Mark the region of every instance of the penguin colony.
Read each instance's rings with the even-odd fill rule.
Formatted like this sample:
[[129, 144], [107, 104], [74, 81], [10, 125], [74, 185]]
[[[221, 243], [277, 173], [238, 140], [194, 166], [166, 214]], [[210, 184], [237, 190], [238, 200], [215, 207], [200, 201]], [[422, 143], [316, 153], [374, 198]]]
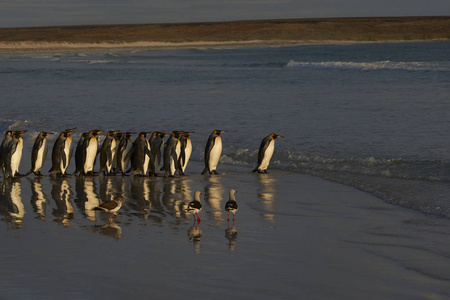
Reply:
[[[163, 132], [155, 131], [147, 138], [150, 132], [140, 132], [133, 142], [132, 137], [135, 132], [125, 132], [109, 131], [100, 148], [98, 135], [104, 131], [101, 130], [93, 130], [81, 134], [75, 150], [75, 175], [94, 175], [100, 173], [106, 175], [115, 175], [119, 172], [123, 175], [131, 174], [137, 176], [157, 176], [159, 171], [164, 171], [164, 177], [173, 177], [177, 174], [183, 176], [193, 150], [190, 135], [195, 132], [173, 131], [169, 134]], [[23, 140], [21, 136], [27, 131], [7, 131], [0, 147], [0, 171], [4, 174], [4, 178], [14, 178], [20, 175], [19, 168], [23, 150]], [[72, 157], [73, 148], [72, 133], [76, 128], [71, 128], [61, 132], [53, 145], [51, 156], [51, 167], [48, 174], [58, 176], [65, 176]], [[201, 174], [218, 174], [217, 167], [222, 151], [222, 145], [221, 134], [228, 131], [222, 130], [214, 130], [209, 137], [205, 149], [205, 167]], [[46, 137], [52, 133], [41, 131], [34, 142], [31, 157], [31, 168], [26, 175], [33, 173], [37, 176], [43, 176], [41, 172], [47, 156], [48, 142]], [[266, 173], [274, 151], [275, 139], [284, 137], [271, 132], [261, 143], [258, 154], [258, 165], [252, 172]], [[100, 166], [98, 173], [94, 173], [94, 166], [98, 156], [100, 157]], [[167, 142], [163, 141], [165, 136], [169, 136]], [[162, 159], [163, 165], [158, 171]]]

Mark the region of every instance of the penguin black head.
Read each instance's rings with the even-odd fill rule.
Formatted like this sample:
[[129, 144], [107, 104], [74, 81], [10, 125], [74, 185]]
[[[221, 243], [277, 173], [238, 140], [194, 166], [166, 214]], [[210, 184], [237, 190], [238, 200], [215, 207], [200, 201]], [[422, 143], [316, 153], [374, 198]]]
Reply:
[[134, 132], [127, 132], [125, 133], [126, 137], [130, 138], [128, 137], [130, 137], [134, 134], [136, 133]]
[[214, 130], [214, 132], [213, 133], [217, 135], [221, 135], [220, 134], [228, 131], [224, 130]]
[[16, 138], [20, 138], [21, 136], [22, 135], [28, 131], [25, 130], [23, 131], [15, 131], [13, 132], [13, 136]]
[[98, 135], [98, 134], [103, 132], [103, 130], [91, 130], [91, 132], [94, 136]]
[[144, 137], [145, 137], [150, 133], [148, 132], [141, 132], [140, 131], [139, 136]]
[[72, 128], [70, 129], [66, 129], [62, 132], [66, 132], [69, 133], [73, 132], [76, 128]]
[[13, 132], [11, 131], [6, 131], [5, 134], [5, 136], [9, 135], [7, 136], [12, 136]]
[[110, 131], [106, 134], [111, 137], [112, 137], [117, 133], [119, 132], [117, 131]]
[[193, 134], [191, 133], [196, 133], [194, 132], [183, 132], [183, 136], [185, 137], [189, 137], [189, 135]]
[[172, 137], [173, 135], [175, 138], [179, 138], [182, 133], [183, 135], [183, 131], [172, 131], [171, 135], [172, 133]]
[[118, 139], [120, 139], [127, 134], [119, 132], [118, 132], [115, 134], [115, 138]]
[[54, 134], [49, 132], [42, 132], [44, 131], [40, 132], [40, 135], [44, 137], [48, 136], [49, 135]]
[[284, 138], [284, 136], [281, 136], [274, 133], [271, 133], [271, 135], [274, 139], [279, 138]]

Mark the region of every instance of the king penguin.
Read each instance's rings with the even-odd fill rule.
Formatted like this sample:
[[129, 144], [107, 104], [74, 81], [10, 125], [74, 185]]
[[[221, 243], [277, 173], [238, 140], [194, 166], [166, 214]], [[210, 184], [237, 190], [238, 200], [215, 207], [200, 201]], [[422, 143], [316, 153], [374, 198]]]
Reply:
[[133, 143], [131, 139], [131, 136], [135, 133], [133, 132], [126, 132], [122, 137], [119, 143], [119, 145], [117, 151], [117, 169], [115, 172], [115, 174], [120, 171], [122, 175], [126, 175], [126, 171], [130, 162], [131, 155], [131, 151], [133, 147]]
[[178, 169], [179, 157], [181, 150], [181, 143], [179, 139], [180, 135], [184, 132], [180, 131], [172, 131], [171, 135], [168, 140], [164, 150], [164, 158], [163, 160], [164, 164], [161, 170], [165, 171], [164, 177], [173, 177]]
[[180, 175], [185, 175], [185, 171], [191, 155], [192, 153], [192, 144], [191, 140], [189, 136], [195, 132], [183, 132], [183, 133], [180, 138], [181, 146], [181, 151], [179, 161], [179, 165], [180, 169], [179, 171]]
[[6, 176], [4, 177], [9, 177], [13, 178], [17, 175], [19, 175], [19, 168], [22, 156], [23, 150], [23, 140], [21, 136], [27, 131], [14, 131], [12, 137], [11, 141], [7, 144], [7, 152], [5, 162]]
[[146, 138], [149, 132], [141, 132], [135, 141], [133, 145], [132, 156], [131, 160], [132, 162], [132, 174], [135, 175], [145, 176], [147, 174], [151, 156], [151, 151], [150, 147], [149, 142]]
[[101, 130], [91, 130], [84, 140], [83, 143], [83, 152], [84, 158], [83, 160], [84, 162], [82, 174], [87, 175], [93, 175], [94, 173], [94, 166], [98, 152], [98, 140], [99, 142], [98, 135], [99, 133], [104, 132]]
[[36, 138], [33, 146], [31, 158], [31, 164], [32, 164], [31, 168], [27, 174], [26, 175], [33, 173], [38, 176], [42, 176], [41, 172], [41, 168], [42, 168], [47, 156], [48, 145], [47, 138], [48, 134], [49, 135], [53, 133], [45, 132], [41, 131], [37, 137]]
[[[164, 137], [168, 135], [170, 135], [163, 132], [154, 132], [151, 139], [150, 140], [151, 152], [151, 156], [150, 171], [153, 176], [156, 176], [158, 168], [161, 162], [162, 152], [163, 154], [165, 142], [164, 141]], [[155, 136], [154, 138], [152, 137]]]
[[12, 136], [13, 132], [11, 131], [6, 131], [5, 133], [5, 137], [0, 147], [0, 170], [4, 175], [5, 173], [5, 160], [7, 153], [7, 147], [9, 143], [12, 139]]
[[208, 139], [205, 150], [205, 167], [201, 174], [205, 174], [208, 171], [211, 175], [214, 171], [214, 174], [219, 174], [216, 170], [221, 154], [222, 150], [222, 143], [220, 135], [221, 133], [228, 132], [223, 130], [214, 130]]
[[251, 172], [255, 172], [258, 171], [258, 173], [267, 173], [267, 169], [269, 165], [271, 159], [274, 152], [275, 139], [279, 138], [283, 138], [283, 136], [278, 135], [274, 133], [272, 133], [265, 137], [262, 141], [259, 149], [258, 156], [258, 166]]
[[80, 136], [75, 152], [75, 162], [76, 168], [74, 174], [81, 174], [83, 171], [84, 163], [83, 144], [85, 139], [88, 135], [90, 133], [86, 132], [83, 132]]
[[107, 135], [102, 144], [102, 146], [100, 150], [100, 166], [99, 173], [103, 173], [102, 172], [106, 175], [110, 175], [113, 164], [114, 158], [116, 151], [116, 144], [115, 135], [118, 131], [108, 131]]
[[126, 133], [118, 132], [117, 132], [114, 137], [116, 145], [115, 152], [113, 159], [112, 166], [112, 173], [115, 174], [117, 170], [117, 157], [119, 145], [121, 139], [125, 134]]
[[56, 174], [61, 175], [67, 175], [67, 169], [70, 163], [71, 158], [72, 154], [72, 138], [71, 134], [76, 128], [67, 129], [61, 132], [59, 136], [55, 142], [52, 151], [52, 166], [49, 171], [52, 176]]

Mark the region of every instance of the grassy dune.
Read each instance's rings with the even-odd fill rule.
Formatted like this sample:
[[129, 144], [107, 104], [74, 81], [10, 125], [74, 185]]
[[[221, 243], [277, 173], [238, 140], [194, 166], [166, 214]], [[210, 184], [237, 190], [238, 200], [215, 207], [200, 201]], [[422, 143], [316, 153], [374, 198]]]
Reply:
[[95, 25], [40, 27], [0, 28], [0, 49], [7, 47], [35, 47], [46, 44], [54, 46], [58, 44], [68, 44], [72, 46], [79, 44], [120, 44], [141, 43], [146, 42], [161, 46], [157, 43], [168, 43], [174, 46], [189, 43], [219, 44], [232, 42], [240, 45], [257, 41], [263, 44], [321, 42], [409, 41], [414, 40], [445, 40], [450, 39], [450, 15], [439, 17], [391, 17], [355, 18], [299, 19], [265, 20], [221, 22], [188, 23], [146, 24], [111, 25]]

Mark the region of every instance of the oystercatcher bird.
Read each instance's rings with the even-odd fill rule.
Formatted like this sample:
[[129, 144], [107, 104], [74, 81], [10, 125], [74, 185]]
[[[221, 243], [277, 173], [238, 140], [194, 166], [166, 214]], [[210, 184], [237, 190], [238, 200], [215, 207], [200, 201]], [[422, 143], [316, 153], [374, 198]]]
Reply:
[[98, 208], [108, 212], [110, 213], [110, 219], [112, 219], [113, 214], [119, 210], [122, 206], [123, 198], [119, 197], [117, 197], [112, 201], [101, 203], [98, 207]]
[[200, 195], [202, 195], [203, 194], [199, 191], [196, 191], [195, 193], [194, 200], [188, 203], [187, 211], [191, 213], [196, 216], [196, 220], [198, 224], [202, 221], [201, 220], [198, 215], [198, 214], [202, 209], [202, 204], [200, 200]]
[[237, 191], [233, 189], [231, 189], [229, 193], [229, 199], [226, 203], [225, 205], [225, 209], [227, 212], [227, 221], [229, 221], [229, 214], [232, 213], [233, 215], [233, 223], [235, 220], [235, 214], [238, 209], [238, 205], [236, 200], [235, 197], [235, 193], [237, 193]]

